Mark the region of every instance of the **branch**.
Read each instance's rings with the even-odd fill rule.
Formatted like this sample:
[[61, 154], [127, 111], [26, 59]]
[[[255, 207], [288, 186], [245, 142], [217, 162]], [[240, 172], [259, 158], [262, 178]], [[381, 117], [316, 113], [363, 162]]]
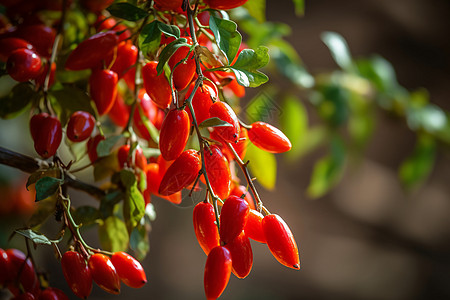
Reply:
[[[2, 164], [22, 171], [28, 173], [32, 173], [42, 168], [49, 168], [51, 165], [46, 161], [31, 157], [0, 147], [0, 164]], [[67, 185], [75, 189], [83, 191], [99, 199], [105, 196], [105, 192], [97, 187], [86, 183], [79, 180], [73, 175], [67, 172], [64, 172], [64, 177]]]

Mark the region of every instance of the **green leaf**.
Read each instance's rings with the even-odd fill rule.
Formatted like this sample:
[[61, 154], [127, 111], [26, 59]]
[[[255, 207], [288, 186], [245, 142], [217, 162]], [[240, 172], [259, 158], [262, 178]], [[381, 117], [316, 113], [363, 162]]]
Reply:
[[59, 169], [47, 169], [45, 170], [39, 170], [31, 174], [30, 175], [27, 180], [26, 186], [28, 190], [28, 188], [29, 186], [35, 183], [40, 179], [44, 177], [53, 177], [57, 178], [60, 177], [60, 173]]
[[143, 260], [146, 256], [150, 249], [150, 245], [148, 235], [148, 233], [145, 226], [140, 225], [138, 226], [132, 230], [130, 237], [130, 248], [134, 251], [136, 255], [138, 260]]
[[248, 1], [242, 6], [247, 9], [248, 13], [253, 17], [260, 23], [264, 23], [266, 20], [266, 15], [265, 17], [266, 11], [266, 0], [251, 0], [253, 1]]
[[257, 70], [263, 67], [269, 62], [268, 48], [263, 46], [259, 46], [256, 50], [249, 49], [245, 49], [241, 51], [235, 64], [231, 67], [230, 67], [235, 74], [238, 82], [242, 85], [246, 87], [256, 87], [268, 81], [268, 77], [264, 74]]
[[211, 15], [209, 23], [210, 28], [213, 32], [217, 43], [219, 47], [227, 57], [229, 64], [233, 61], [239, 49], [242, 40], [242, 36], [237, 30], [237, 24], [234, 22], [229, 20], [221, 19]]
[[43, 177], [37, 181], [35, 185], [36, 193], [36, 200], [37, 202], [47, 198], [55, 194], [63, 182], [63, 180], [57, 178], [51, 177]]
[[147, 117], [140, 106], [139, 107], [139, 113], [142, 121], [144, 125], [148, 131], [153, 141], [157, 144], [159, 143], [159, 132], [157, 128], [155, 126]]
[[20, 234], [31, 240], [34, 244], [45, 245], [51, 245], [52, 243], [53, 242], [44, 235], [38, 233], [30, 229], [25, 229], [23, 230], [16, 230], [15, 232]]
[[122, 192], [118, 191], [114, 191], [107, 194], [101, 199], [100, 204], [99, 212], [102, 219], [105, 219], [112, 215], [113, 215], [115, 206], [117, 204], [124, 199], [124, 195]]
[[185, 46], [189, 47], [192, 46], [188, 44], [186, 38], [178, 38], [164, 47], [159, 57], [159, 61], [157, 67], [157, 75], [160, 75], [163, 71], [163, 69], [165, 65], [173, 54], [181, 47]]
[[333, 32], [324, 32], [321, 36], [322, 40], [326, 45], [329, 49], [333, 58], [338, 65], [344, 70], [350, 72], [354, 72], [354, 67], [348, 46], [344, 38], [340, 34]]
[[116, 17], [130, 21], [134, 21], [134, 22], [142, 19], [148, 16], [149, 14], [145, 11], [144, 10], [129, 3], [123, 2], [119, 2], [121, 3], [114, 3], [110, 6], [107, 9], [112, 16]]
[[282, 114], [280, 120], [281, 129], [289, 139], [292, 145], [292, 149], [286, 154], [294, 155], [290, 153], [294, 153], [298, 152], [297, 148], [302, 149], [302, 146], [304, 143], [308, 129], [308, 117], [306, 109], [300, 100], [293, 96], [289, 96], [284, 99], [282, 106]]
[[72, 114], [73, 113], [80, 110], [88, 112], [92, 115], [95, 115], [94, 111], [91, 105], [91, 99], [86, 93], [79, 89], [73, 86], [64, 86], [60, 89], [52, 90], [50, 94], [51, 96], [52, 105], [56, 111], [63, 127], [65, 125]]
[[242, 108], [248, 122], [249, 123], [253, 123], [257, 121], [263, 121], [268, 123], [272, 123], [280, 117], [283, 113], [282, 108], [276, 100], [277, 90], [273, 86], [269, 86], [263, 90], [250, 100], [246, 107]]
[[76, 209], [74, 214], [73, 215], [74, 219], [77, 224], [81, 224], [84, 226], [95, 224], [96, 220], [100, 219], [100, 215], [99, 210], [94, 207], [85, 205], [87, 206], [81, 206], [77, 208]]
[[252, 144], [249, 144], [247, 148], [245, 159], [249, 161], [249, 168], [253, 177], [256, 177], [257, 181], [265, 188], [269, 190], [274, 190], [276, 182], [277, 164], [274, 154], [265, 151], [260, 149]]
[[423, 134], [419, 135], [415, 146], [412, 155], [405, 159], [401, 165], [399, 169], [399, 176], [402, 182], [407, 189], [410, 189], [417, 186], [425, 180], [429, 175], [434, 165], [436, 157], [436, 142], [433, 137]]
[[297, 16], [303, 16], [304, 14], [304, 0], [293, 0], [293, 2], [295, 6], [295, 12]]
[[98, 145], [97, 146], [97, 151], [98, 157], [102, 157], [106, 156], [110, 154], [112, 149], [117, 142], [118, 141], [124, 136], [121, 135], [114, 135], [110, 136], [104, 140], [100, 141]]
[[231, 124], [216, 117], [215, 117], [204, 120], [202, 123], [199, 124], [199, 128], [216, 127], [228, 127], [232, 126]]
[[123, 185], [126, 187], [126, 191], [123, 208], [123, 213], [128, 230], [130, 232], [138, 225], [145, 213], [145, 203], [144, 199], [137, 186], [137, 181], [134, 174], [128, 170], [122, 170], [120, 173], [120, 177]]
[[158, 27], [161, 32], [167, 37], [171, 36], [177, 39], [180, 38], [180, 33], [181, 35], [180, 29], [179, 27], [175, 25], [171, 25], [158, 21]]
[[371, 81], [376, 88], [381, 92], [389, 93], [394, 91], [398, 89], [399, 87], [394, 69], [390, 62], [380, 56], [376, 55], [369, 59], [358, 60], [357, 63], [358, 70], [361, 75]]
[[161, 33], [158, 27], [158, 21], [155, 20], [148, 24], [143, 27], [139, 35], [139, 40], [138, 38], [139, 46], [143, 54], [146, 55], [149, 53], [155, 53], [158, 48], [159, 48], [161, 39]]
[[97, 161], [94, 166], [94, 179], [95, 181], [99, 181], [106, 178], [110, 176], [119, 169], [117, 154], [118, 153], [112, 153], [98, 160]]
[[345, 149], [342, 141], [339, 137], [335, 136], [332, 140], [331, 145], [331, 153], [327, 156], [321, 159], [315, 164], [309, 185], [307, 191], [308, 195], [313, 198], [317, 198], [322, 196], [326, 194], [339, 180], [342, 175], [345, 159]]
[[7, 119], [15, 117], [25, 110], [26, 107], [35, 99], [40, 95], [34, 91], [31, 85], [27, 83], [19, 83], [13, 87], [12, 91], [5, 96], [0, 99], [0, 118]]
[[115, 252], [122, 251], [126, 251], [128, 247], [129, 237], [125, 223], [122, 220], [115, 216], [111, 216], [104, 220], [103, 224], [99, 226], [98, 233], [100, 238], [100, 242], [102, 246], [102, 248], [108, 251]]

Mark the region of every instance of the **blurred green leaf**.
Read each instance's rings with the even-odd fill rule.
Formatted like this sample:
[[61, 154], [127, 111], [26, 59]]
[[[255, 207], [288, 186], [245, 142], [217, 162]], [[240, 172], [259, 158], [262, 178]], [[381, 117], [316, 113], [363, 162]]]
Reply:
[[238, 83], [246, 87], [256, 87], [268, 81], [268, 77], [264, 74], [257, 70], [263, 67], [269, 62], [268, 48], [261, 46], [255, 50], [249, 49], [245, 49], [241, 51], [236, 62], [230, 69], [235, 73]]
[[145, 211], [145, 203], [144, 199], [137, 186], [137, 181], [134, 174], [128, 170], [123, 170], [120, 172], [120, 176], [122, 183], [126, 188], [126, 192], [123, 209], [123, 213], [128, 230], [130, 232], [137, 226], [144, 215]]
[[409, 127], [414, 130], [422, 129], [429, 133], [435, 133], [445, 128], [448, 121], [445, 113], [441, 108], [433, 104], [429, 104], [422, 107], [415, 108], [413, 107], [407, 110], [407, 122]]
[[148, 16], [149, 14], [145, 11], [144, 10], [129, 3], [125, 2], [122, 2], [118, 3], [114, 3], [107, 8], [107, 10], [112, 16], [126, 20], [130, 21], [134, 21], [134, 22], [142, 19]]
[[31, 240], [34, 244], [41, 245], [51, 245], [52, 243], [53, 242], [44, 235], [36, 232], [31, 229], [24, 229], [22, 230], [16, 230], [15, 232], [20, 234]]
[[77, 224], [81, 224], [84, 226], [86, 226], [94, 224], [100, 217], [100, 215], [99, 210], [94, 207], [85, 205], [86, 206], [83, 206], [77, 207], [73, 215], [74, 219]]
[[243, 113], [245, 113], [246, 119], [249, 123], [253, 123], [257, 121], [263, 121], [268, 123], [272, 123], [279, 118], [279, 116], [283, 113], [282, 108], [279, 103], [275, 100], [277, 95], [277, 91], [274, 86], [270, 85], [265, 87], [262, 91], [252, 98], [244, 108], [243, 106]]
[[169, 60], [172, 55], [181, 47], [185, 46], [189, 47], [192, 46], [188, 44], [186, 38], [180, 38], [178, 39], [177, 39], [165, 46], [161, 53], [159, 57], [159, 60], [157, 66], [157, 75], [160, 75], [163, 71], [165, 65]]
[[99, 212], [102, 219], [105, 219], [114, 214], [114, 206], [124, 199], [124, 195], [122, 192], [118, 191], [114, 191], [107, 194], [101, 199], [100, 204]]
[[363, 59], [356, 61], [359, 73], [364, 77], [371, 81], [374, 85], [377, 90], [384, 93], [390, 93], [395, 90], [399, 87], [394, 69], [390, 62], [380, 56], [376, 55], [369, 59]]
[[292, 152], [297, 152], [296, 148], [303, 147], [300, 145], [304, 142], [308, 129], [308, 115], [306, 109], [300, 100], [293, 96], [287, 96], [284, 100], [282, 104], [282, 114], [280, 117], [280, 121], [281, 129], [291, 142], [293, 148], [286, 154], [288, 155]]
[[319, 87], [318, 91], [312, 95], [310, 99], [313, 104], [317, 106], [319, 115], [333, 127], [337, 127], [343, 125], [348, 119], [350, 115], [349, 105], [350, 93], [347, 89], [345, 89], [338, 83], [331, 82]]
[[110, 136], [104, 140], [101, 140], [97, 146], [97, 151], [98, 157], [102, 157], [106, 156], [110, 154], [112, 149], [117, 142], [124, 136], [121, 135], [114, 135]]
[[350, 53], [347, 43], [343, 37], [339, 34], [334, 32], [324, 32], [321, 36], [322, 40], [326, 45], [329, 49], [333, 58], [338, 65], [344, 70], [350, 72], [354, 72], [354, 67]]
[[433, 137], [423, 134], [418, 136], [412, 155], [405, 159], [402, 163], [399, 169], [399, 176], [404, 186], [408, 189], [415, 187], [424, 181], [429, 175], [434, 165], [436, 157], [436, 143]]
[[25, 109], [33, 100], [38, 98], [39, 94], [35, 91], [33, 89], [31, 85], [27, 83], [19, 83], [13, 87], [12, 91], [5, 96], [0, 99], [0, 118], [7, 119], [13, 118], [15, 117], [25, 110]]
[[115, 252], [122, 251], [126, 251], [128, 247], [129, 237], [125, 223], [119, 218], [115, 216], [110, 216], [99, 226], [98, 233], [100, 241], [102, 248], [108, 251]]
[[266, 11], [266, 0], [251, 0], [253, 1], [248, 1], [242, 6], [247, 9], [248, 13], [253, 17], [260, 23], [264, 23], [266, 20], [266, 15], [265, 17]]
[[51, 177], [43, 177], [37, 181], [35, 185], [36, 193], [36, 200], [37, 202], [47, 198], [55, 194], [63, 182], [63, 180], [57, 178]]
[[137, 227], [132, 230], [130, 237], [130, 247], [136, 254], [138, 260], [143, 260], [146, 256], [150, 249], [150, 245], [148, 235], [148, 233], [145, 227], [145, 225], [138, 225]]
[[231, 124], [216, 117], [212, 117], [214, 118], [208, 118], [198, 125], [200, 127], [198, 128], [216, 127], [228, 127], [232, 126]]
[[154, 20], [143, 27], [139, 35], [139, 40], [138, 38], [139, 45], [141, 50], [145, 55], [149, 53], [155, 53], [160, 46], [162, 32], [166, 36], [170, 36], [176, 39], [180, 38], [180, 30], [177, 26], [173, 25], [169, 25], [157, 20]]
[[297, 16], [303, 16], [304, 14], [304, 0], [293, 0], [293, 2], [295, 6], [295, 12]]
[[64, 127], [71, 115], [75, 112], [80, 110], [88, 112], [92, 115], [95, 115], [94, 111], [91, 105], [91, 99], [86, 93], [79, 89], [73, 86], [63, 86], [61, 89], [53, 90], [50, 92], [52, 103], [52, 107], [56, 110], [62, 125]]
[[42, 200], [37, 203], [37, 207], [33, 213], [31, 217], [27, 222], [27, 226], [28, 226], [35, 229], [41, 226], [49, 217], [53, 215], [55, 211], [56, 201], [56, 197], [49, 197], [46, 199]]
[[215, 37], [217, 43], [219, 47], [227, 57], [229, 64], [231, 64], [235, 57], [239, 49], [242, 40], [242, 36], [237, 30], [237, 24], [232, 21], [218, 18], [212, 15], [210, 15], [209, 25]]
[[119, 169], [117, 155], [117, 153], [112, 153], [110, 154], [99, 159], [98, 159], [94, 165], [94, 179], [95, 181], [99, 181], [106, 178], [110, 176]]
[[269, 190], [274, 190], [276, 182], [277, 167], [277, 163], [274, 154], [265, 151], [260, 149], [252, 144], [249, 144], [247, 148], [245, 159], [251, 162], [248, 165], [248, 166], [253, 177], [256, 177], [258, 183], [265, 188]]

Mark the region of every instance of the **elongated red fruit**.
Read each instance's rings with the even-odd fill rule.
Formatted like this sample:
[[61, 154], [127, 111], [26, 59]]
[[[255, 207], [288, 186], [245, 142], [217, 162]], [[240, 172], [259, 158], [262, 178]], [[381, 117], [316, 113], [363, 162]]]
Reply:
[[110, 259], [105, 255], [99, 253], [95, 253], [89, 258], [88, 265], [92, 275], [93, 280], [96, 282], [99, 287], [108, 292], [112, 294], [120, 294], [120, 282], [119, 277], [115, 268]]
[[162, 178], [166, 171], [161, 171], [160, 164], [156, 163], [150, 163], [147, 167], [146, 172], [147, 184], [147, 188], [148, 192], [162, 198], [167, 200], [175, 204], [180, 204], [182, 200], [181, 197], [181, 192], [179, 192], [166, 196], [161, 195], [158, 193], [160, 185]]
[[89, 88], [91, 97], [95, 103], [99, 114], [101, 116], [109, 112], [113, 105], [117, 95], [117, 87], [118, 77], [116, 73], [110, 70], [105, 70], [97, 69], [92, 72], [89, 80], [90, 90]]
[[159, 147], [162, 155], [165, 160], [173, 160], [180, 156], [184, 149], [188, 140], [189, 136], [190, 129], [189, 116], [185, 110], [180, 110], [175, 108], [170, 111], [166, 116], [163, 122], [160, 133]]
[[170, 85], [166, 78], [163, 74], [158, 75], [156, 70], [158, 62], [156, 61], [149, 61], [142, 69], [142, 75], [143, 79], [144, 87], [147, 93], [155, 104], [162, 109], [166, 109], [170, 104], [172, 100], [172, 94]]
[[214, 145], [210, 145], [209, 150], [205, 148], [205, 166], [209, 181], [215, 194], [221, 199], [225, 199], [229, 196], [231, 189], [231, 173], [228, 161], [218, 146]]
[[164, 111], [156, 106], [156, 104], [152, 101], [147, 93], [143, 89], [139, 92], [138, 101], [138, 105], [137, 105], [133, 115], [133, 127], [137, 135], [146, 140], [150, 140], [151, 136], [149, 131], [145, 124], [146, 119], [155, 126], [158, 130], [161, 128], [164, 116]]
[[119, 44], [117, 48], [117, 56], [111, 68], [111, 70], [118, 74], [120, 79], [136, 62], [138, 51], [137, 47], [130, 43], [124, 41]]
[[[120, 168], [129, 167], [133, 166], [132, 161], [132, 156], [131, 158], [129, 154], [130, 146], [128, 145], [123, 145], [119, 148], [118, 152], [118, 156], [119, 166]], [[142, 148], [139, 147], [134, 150], [134, 165], [144, 171], [146, 170], [147, 166], [147, 160], [143, 153]]]
[[98, 158], [97, 147], [100, 142], [100, 141], [105, 140], [105, 137], [103, 135], [99, 134], [95, 136], [90, 138], [87, 143], [87, 152], [91, 163], [94, 163]]
[[267, 244], [273, 256], [282, 264], [290, 268], [296, 269], [300, 269], [300, 262], [299, 257], [298, 248], [293, 235], [290, 229], [281, 217], [275, 214], [266, 215], [263, 219], [262, 225]]
[[209, 112], [210, 112], [210, 117], [217, 117], [223, 121], [228, 122], [232, 126], [222, 127], [214, 127], [217, 134], [227, 142], [233, 143], [237, 142], [239, 137], [240, 129], [239, 123], [236, 115], [231, 107], [225, 102], [218, 101], [211, 105]]
[[[186, 88], [192, 80], [195, 74], [196, 66], [195, 61], [193, 58], [193, 50], [189, 55], [188, 59], [183, 63], [178, 64], [178, 66], [174, 69], [175, 65], [181, 61], [186, 58], [191, 48], [187, 46], [179, 47], [171, 57], [168, 62], [169, 67], [172, 69], [173, 77], [173, 82], [176, 89], [180, 91]], [[188, 44], [192, 45], [192, 39], [187, 36]]]
[[85, 140], [89, 138], [94, 128], [95, 124], [95, 120], [93, 116], [89, 113], [84, 111], [77, 111], [72, 114], [70, 118], [67, 126], [66, 133], [68, 139], [74, 142], [80, 142]]
[[263, 150], [272, 153], [280, 153], [285, 152], [290, 150], [292, 146], [288, 138], [277, 128], [267, 123], [258, 121], [252, 124], [250, 129], [248, 131], [248, 135], [250, 140], [254, 145]]
[[[202, 86], [197, 89], [194, 95], [192, 100], [192, 104], [194, 111], [197, 123], [200, 124], [205, 120], [209, 118], [210, 113], [209, 112], [210, 108], [213, 103], [218, 97], [218, 91], [216, 85], [213, 83], [208, 81], [204, 81]], [[186, 99], [192, 94], [193, 88], [195, 84], [191, 84], [190, 88], [186, 94]], [[188, 107], [184, 108], [188, 112], [191, 123], [193, 122], [192, 117], [190, 111]]]
[[25, 292], [29, 292], [33, 294], [37, 294], [39, 290], [40, 285], [33, 265], [30, 259], [27, 258], [25, 254], [21, 251], [17, 249], [7, 249], [6, 252], [9, 262], [9, 269], [10, 283], [9, 288], [12, 293], [16, 295], [19, 293], [19, 286], [21, 286]]
[[118, 91], [117, 95], [113, 105], [110, 110], [108, 114], [109, 117], [114, 124], [122, 128], [126, 126], [130, 115], [130, 106], [127, 105], [124, 100], [122, 96]]
[[253, 198], [250, 191], [244, 186], [243, 185], [235, 184], [233, 188], [231, 190], [230, 195], [234, 195], [245, 199], [246, 200], [248, 204], [250, 209], [255, 209], [255, 206]]
[[226, 10], [234, 8], [241, 6], [247, 2], [249, 0], [205, 0], [205, 2], [209, 7], [213, 9], [217, 9]]
[[250, 210], [247, 222], [244, 228], [244, 230], [246, 234], [249, 238], [259, 242], [262, 243], [266, 243], [266, 240], [262, 226], [262, 221], [264, 217], [261, 213], [253, 209], [250, 209]]
[[44, 158], [49, 158], [55, 154], [61, 142], [62, 136], [61, 122], [57, 118], [46, 113], [41, 113], [33, 116], [30, 120], [30, 129], [32, 137], [34, 142], [34, 146], [37, 153]]
[[124, 252], [115, 252], [111, 257], [111, 261], [116, 269], [117, 273], [123, 283], [124, 282], [127, 286], [135, 288], [141, 288], [147, 281], [146, 275], [144, 270], [142, 266], [138, 261], [128, 254]]
[[1, 272], [0, 273], [0, 286], [3, 286], [9, 279], [10, 270], [9, 269], [9, 259], [7, 254], [4, 250], [0, 248], [0, 270], [4, 270]]
[[102, 64], [102, 60], [106, 59], [113, 50], [117, 45], [119, 40], [117, 35], [115, 31], [107, 31], [98, 33], [90, 37], [79, 44], [71, 53], [67, 59], [65, 64], [65, 68], [71, 70], [79, 70], [95, 68], [99, 68]]
[[62, 257], [61, 263], [63, 274], [70, 288], [75, 295], [80, 298], [85, 299], [90, 295], [92, 288], [92, 277], [91, 272], [84, 258], [80, 253], [73, 251], [66, 251]]
[[211, 250], [207, 258], [205, 266], [204, 279], [204, 286], [207, 300], [218, 299], [225, 289], [228, 283], [231, 274], [232, 266], [232, 260], [231, 255], [228, 249], [222, 246], [217, 246]]
[[220, 230], [219, 232], [221, 240], [226, 244], [231, 241], [240, 234], [244, 227], [247, 221], [249, 212], [249, 207], [246, 201], [239, 197], [231, 195], [226, 200], [222, 207], [220, 217]]
[[159, 189], [159, 194], [166, 196], [173, 194], [180, 191], [184, 188], [193, 183], [197, 176], [201, 168], [201, 162], [199, 154], [196, 150], [189, 149], [184, 151], [173, 163], [167, 170], [161, 181]]
[[193, 214], [193, 221], [194, 229], [197, 240], [204, 252], [208, 255], [211, 250], [215, 247], [220, 245], [219, 234], [217, 226], [215, 223], [216, 220], [213, 205], [207, 202], [200, 202], [194, 207]]
[[0, 40], [0, 61], [6, 62], [8, 58], [11, 54], [14, 51], [18, 49], [24, 49], [33, 50], [33, 46], [25, 40], [20, 38], [14, 37], [9, 37], [1, 39]]
[[16, 296], [10, 299], [13, 300], [35, 300], [36, 298], [33, 293], [28, 292], [26, 292], [22, 294], [19, 294]]
[[229, 243], [224, 246], [230, 251], [232, 262], [232, 272], [239, 278], [243, 278], [247, 277], [250, 272], [252, 268], [253, 262], [253, 254], [249, 238], [247, 236], [243, 230], [240, 234]]
[[21, 82], [25, 82], [29, 80], [34, 79], [38, 77], [41, 71], [42, 63], [40, 56], [33, 51], [25, 48], [21, 48], [14, 51], [10, 55], [7, 60], [6, 69], [9, 75], [15, 80]]
[[38, 299], [41, 300], [69, 300], [68, 296], [61, 290], [53, 287], [49, 287], [47, 288], [41, 292]]

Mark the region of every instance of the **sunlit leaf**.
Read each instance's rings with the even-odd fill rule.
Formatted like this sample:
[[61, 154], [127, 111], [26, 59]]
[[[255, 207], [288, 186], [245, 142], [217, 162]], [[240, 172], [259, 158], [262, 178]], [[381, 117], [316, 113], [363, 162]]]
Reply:
[[280, 121], [281, 129], [291, 142], [293, 148], [287, 154], [291, 152], [297, 152], [296, 148], [301, 148], [305, 140], [308, 129], [308, 116], [306, 110], [301, 101], [293, 96], [289, 96], [284, 99], [282, 106], [282, 113], [280, 117]]
[[189, 47], [192, 46], [188, 44], [186, 38], [178, 38], [164, 47], [164, 48], [161, 52], [157, 66], [157, 75], [160, 75], [163, 71], [165, 65], [173, 54], [181, 47], [185, 46]]
[[0, 99], [0, 118], [6, 119], [15, 117], [25, 110], [26, 107], [35, 99], [39, 96], [37, 92], [33, 90], [32, 86], [27, 83], [20, 83], [15, 85], [11, 92], [10, 92], [5, 96]]
[[237, 30], [237, 24], [232, 21], [218, 18], [212, 15], [210, 15], [209, 25], [215, 37], [217, 43], [219, 47], [227, 57], [229, 64], [233, 61], [239, 49], [241, 42], [242, 38], [241, 34]]
[[100, 238], [100, 242], [102, 246], [102, 248], [108, 251], [115, 252], [122, 251], [126, 251], [128, 248], [129, 237], [125, 223], [122, 220], [115, 216], [110, 216], [99, 226], [98, 233]]
[[295, 12], [297, 16], [303, 16], [304, 14], [304, 0], [293, 0], [293, 2], [295, 6]]
[[20, 234], [26, 237], [31, 240], [34, 244], [45, 245], [50, 245], [52, 244], [51, 240], [46, 237], [46, 236], [36, 232], [30, 229], [24, 229], [22, 230], [16, 230], [15, 232]]
[[134, 227], [135, 228], [145, 214], [145, 202], [143, 197], [137, 186], [137, 181], [134, 174], [128, 170], [123, 170], [120, 172], [120, 176], [122, 183], [126, 188], [126, 193], [124, 201], [123, 209], [123, 213], [128, 230], [130, 233]]
[[138, 260], [141, 260], [145, 258], [150, 249], [150, 245], [148, 235], [148, 233], [145, 227], [145, 226], [140, 225], [138, 226], [132, 230], [130, 237], [130, 247], [136, 254]]
[[250, 161], [249, 165], [248, 165], [252, 176], [256, 178], [258, 183], [265, 188], [272, 191], [275, 187], [276, 181], [277, 167], [277, 163], [274, 154], [265, 151], [260, 149], [252, 144], [249, 144], [247, 150], [246, 154], [245, 159]]
[[63, 182], [61, 179], [52, 177], [43, 177], [37, 181], [35, 185], [36, 193], [36, 201], [40, 201], [49, 197], [56, 193], [60, 186]]
[[122, 2], [118, 3], [114, 3], [107, 8], [108, 11], [112, 16], [130, 21], [137, 21], [142, 19], [148, 16], [149, 15], [147, 12], [142, 9], [131, 4], [126, 2]]
[[342, 69], [350, 72], [354, 71], [354, 67], [350, 53], [347, 43], [343, 37], [339, 34], [334, 32], [324, 32], [321, 36], [323, 42], [326, 44], [330, 51], [332, 56], [335, 61]]
[[248, 1], [242, 6], [247, 9], [248, 13], [253, 17], [260, 23], [264, 23], [266, 20], [266, 15], [265, 17], [266, 11], [266, 0], [251, 0], [253, 1]]
[[264, 74], [258, 70], [266, 65], [269, 61], [268, 47], [260, 46], [255, 50], [249, 49], [245, 49], [241, 51], [235, 63], [230, 69], [235, 73], [237, 81], [242, 85], [246, 87], [256, 87], [268, 81], [268, 77]]

